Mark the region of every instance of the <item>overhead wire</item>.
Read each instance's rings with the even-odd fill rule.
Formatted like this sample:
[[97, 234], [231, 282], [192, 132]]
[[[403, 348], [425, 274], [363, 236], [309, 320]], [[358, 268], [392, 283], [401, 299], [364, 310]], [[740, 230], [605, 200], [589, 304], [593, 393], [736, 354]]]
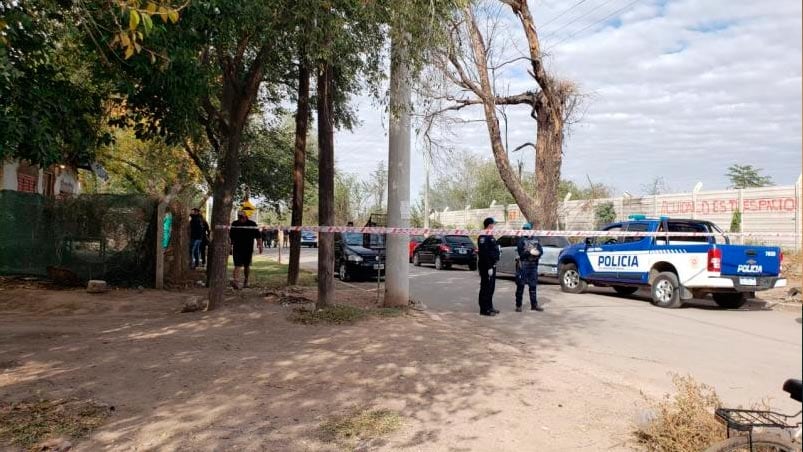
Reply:
[[587, 1], [588, 0], [579, 0], [579, 1], [575, 3], [575, 4], [553, 17], [551, 19], [540, 25], [541, 28], [546, 27], [550, 24], [575, 8], [581, 4]]
[[613, 17], [625, 11], [635, 4], [642, 0], [633, 0], [621, 8], [618, 9], [601, 19], [597, 21], [592, 23], [585, 27], [573, 33], [561, 40], [549, 46], [544, 52], [548, 51], [564, 42], [593, 27], [608, 20]]
[[588, 10], [584, 13], [565, 23], [563, 25], [556, 29], [548, 32], [542, 39], [545, 39], [555, 35], [562, 30], [582, 19], [586, 17], [592, 13], [598, 10], [602, 7], [610, 3], [613, 0], [605, 0], [599, 4], [595, 7]]

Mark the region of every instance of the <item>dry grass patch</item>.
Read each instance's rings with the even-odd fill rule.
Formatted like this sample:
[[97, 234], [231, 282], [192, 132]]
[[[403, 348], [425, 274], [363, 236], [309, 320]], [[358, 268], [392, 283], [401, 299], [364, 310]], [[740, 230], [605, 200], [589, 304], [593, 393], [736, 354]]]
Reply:
[[398, 430], [403, 424], [403, 417], [396, 412], [389, 410], [356, 410], [344, 416], [331, 418], [323, 423], [320, 427], [324, 441], [336, 443], [350, 449], [356, 442], [376, 439], [390, 434]]
[[66, 436], [72, 439], [80, 439], [85, 437], [98, 427], [104, 423], [111, 413], [111, 408], [90, 401], [74, 400], [36, 400], [10, 403], [0, 402], [0, 444], [5, 443], [11, 444], [28, 449], [45, 440], [57, 436]]
[[290, 316], [290, 320], [296, 323], [311, 325], [318, 324], [351, 324], [372, 317], [398, 317], [405, 314], [407, 310], [400, 308], [363, 308], [346, 305], [334, 305], [321, 309], [316, 309], [312, 310], [300, 308], [294, 310]]
[[690, 376], [675, 375], [672, 380], [676, 390], [674, 397], [668, 394], [660, 401], [651, 403], [652, 416], [642, 424], [635, 427], [634, 435], [638, 443], [647, 450], [653, 452], [697, 452], [720, 440], [725, 439], [725, 427], [715, 418], [714, 410], [721, 405], [720, 400], [714, 389], [704, 384], [698, 383]]

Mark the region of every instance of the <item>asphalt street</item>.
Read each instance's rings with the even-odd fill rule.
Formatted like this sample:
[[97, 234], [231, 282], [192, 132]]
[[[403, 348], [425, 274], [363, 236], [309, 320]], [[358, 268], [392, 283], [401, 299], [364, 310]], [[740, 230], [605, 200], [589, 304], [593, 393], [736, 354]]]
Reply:
[[[551, 352], [553, 361], [565, 364], [566, 370], [601, 376], [615, 384], [632, 386], [651, 394], [662, 394], [671, 390], [671, 373], [690, 374], [700, 381], [714, 387], [726, 403], [749, 405], [766, 399], [777, 408], [795, 412], [801, 408], [780, 389], [786, 378], [801, 378], [803, 359], [801, 312], [774, 311], [758, 308], [722, 311], [710, 300], [696, 300], [680, 309], [664, 309], [651, 306], [647, 292], [624, 298], [605, 288], [591, 288], [589, 293], [576, 295], [563, 293], [555, 282], [542, 281], [539, 287], [539, 300], [546, 312], [514, 312], [515, 282], [511, 279], [498, 279], [493, 303], [502, 314], [492, 318], [478, 316], [479, 275], [462, 267], [439, 271], [431, 267], [415, 267], [410, 265], [410, 297], [426, 305], [428, 314], [442, 319], [467, 320], [502, 341], [536, 347]], [[302, 266], [314, 270], [317, 260], [317, 250], [305, 249], [302, 253]], [[372, 294], [376, 294], [377, 282], [366, 281], [352, 284]], [[267, 252], [274, 258], [278, 257], [275, 249]], [[287, 255], [285, 248], [282, 258], [286, 263]], [[525, 290], [525, 307], [529, 304]]]

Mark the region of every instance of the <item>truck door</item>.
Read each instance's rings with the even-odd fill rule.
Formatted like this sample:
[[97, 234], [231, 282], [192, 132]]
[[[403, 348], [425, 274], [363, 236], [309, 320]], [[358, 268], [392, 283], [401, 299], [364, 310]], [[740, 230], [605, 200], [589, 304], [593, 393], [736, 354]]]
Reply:
[[[646, 255], [648, 251], [649, 239], [645, 237], [613, 237], [599, 237], [588, 250], [587, 253], [592, 272], [590, 279], [612, 282], [629, 283], [641, 283], [646, 281], [646, 276], [648, 272]], [[647, 232], [650, 223], [644, 222], [631, 222], [623, 224], [615, 224], [603, 229], [607, 231]]]

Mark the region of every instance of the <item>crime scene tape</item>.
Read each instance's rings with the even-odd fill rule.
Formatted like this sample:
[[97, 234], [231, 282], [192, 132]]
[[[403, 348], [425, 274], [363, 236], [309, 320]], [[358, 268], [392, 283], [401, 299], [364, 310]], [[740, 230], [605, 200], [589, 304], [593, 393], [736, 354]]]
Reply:
[[[596, 231], [527, 230], [518, 229], [514, 230], [507, 229], [477, 230], [433, 228], [365, 227], [341, 226], [264, 226], [264, 228], [295, 232], [303, 231], [325, 233], [350, 233], [404, 235], [483, 235], [506, 236], [530, 236], [591, 237], [663, 237], [668, 235], [673, 238], [684, 237], [706, 237], [719, 236], [753, 238], [767, 238], [796, 237], [796, 232], [759, 232], [743, 233], [711, 232], [660, 232]], [[263, 228], [259, 226], [244, 226], [216, 225], [215, 229], [254, 229], [259, 230]]]

